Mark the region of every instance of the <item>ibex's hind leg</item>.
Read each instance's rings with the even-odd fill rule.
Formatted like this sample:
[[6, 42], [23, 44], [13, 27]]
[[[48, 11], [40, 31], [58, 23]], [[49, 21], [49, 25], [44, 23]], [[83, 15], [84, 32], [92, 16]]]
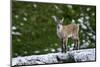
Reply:
[[76, 50], [77, 48], [77, 41], [78, 40], [74, 39], [73, 38], [74, 46], [73, 50]]
[[79, 39], [75, 39], [74, 42], [74, 50], [79, 50]]
[[76, 50], [76, 44], [75, 40], [73, 40], [74, 44], [73, 50]]
[[72, 38], [74, 42], [74, 50], [78, 50], [79, 48], [79, 39], [78, 34], [73, 34]]
[[65, 54], [67, 52], [67, 48], [65, 43], [64, 45], [64, 50]]
[[78, 37], [77, 44], [77, 50], [79, 50], [79, 48], [80, 42]]

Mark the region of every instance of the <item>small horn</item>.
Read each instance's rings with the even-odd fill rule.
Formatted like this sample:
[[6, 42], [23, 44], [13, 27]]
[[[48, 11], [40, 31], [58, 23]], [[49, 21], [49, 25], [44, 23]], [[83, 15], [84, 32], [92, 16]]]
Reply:
[[64, 16], [60, 21], [60, 23], [63, 23], [64, 19]]
[[52, 17], [57, 24], [58, 22], [58, 20], [56, 16], [52, 16]]

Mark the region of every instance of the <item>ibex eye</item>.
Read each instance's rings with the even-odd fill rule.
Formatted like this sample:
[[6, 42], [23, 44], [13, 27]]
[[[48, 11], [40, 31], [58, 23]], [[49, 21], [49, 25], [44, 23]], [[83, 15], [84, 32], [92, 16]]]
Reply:
[[58, 30], [60, 28], [58, 25]]

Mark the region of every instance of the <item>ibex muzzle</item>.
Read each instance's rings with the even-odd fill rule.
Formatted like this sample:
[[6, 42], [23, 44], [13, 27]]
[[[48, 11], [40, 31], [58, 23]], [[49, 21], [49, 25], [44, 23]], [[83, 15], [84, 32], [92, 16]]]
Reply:
[[63, 17], [60, 21], [56, 16], [52, 16], [52, 17], [56, 23], [57, 27], [57, 35], [59, 38], [61, 42], [61, 46], [62, 52], [66, 52], [68, 49], [67, 45], [68, 39], [68, 38], [72, 38], [72, 39], [74, 43], [74, 49], [79, 49], [79, 33], [78, 35], [79, 31], [79, 24], [72, 23], [68, 25], [62, 25], [64, 19]]

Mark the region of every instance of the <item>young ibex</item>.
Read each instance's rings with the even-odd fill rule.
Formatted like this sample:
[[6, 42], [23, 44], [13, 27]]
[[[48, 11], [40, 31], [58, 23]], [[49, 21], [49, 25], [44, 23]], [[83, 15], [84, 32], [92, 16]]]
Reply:
[[66, 47], [68, 40], [68, 38], [72, 38], [72, 39], [74, 43], [74, 49], [78, 49], [77, 50], [79, 49], [79, 33], [78, 35], [79, 29], [79, 24], [72, 23], [68, 25], [62, 25], [64, 18], [61, 19], [63, 20], [59, 20], [56, 16], [52, 16], [52, 18], [53, 18], [57, 25], [57, 35], [59, 38], [62, 44], [61, 45], [62, 52], [66, 52], [67, 49], [68, 51], [68, 47]]

